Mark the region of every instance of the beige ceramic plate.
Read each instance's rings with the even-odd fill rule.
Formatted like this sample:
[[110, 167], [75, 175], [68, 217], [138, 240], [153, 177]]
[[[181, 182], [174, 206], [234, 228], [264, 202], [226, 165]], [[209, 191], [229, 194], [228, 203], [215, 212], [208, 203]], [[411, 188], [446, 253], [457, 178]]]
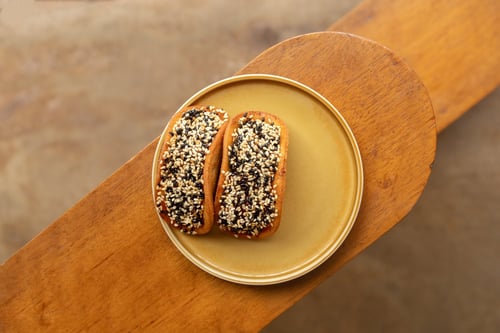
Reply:
[[[237, 239], [219, 231], [215, 226], [209, 234], [202, 236], [189, 236], [172, 229], [160, 218], [162, 225], [175, 246], [193, 263], [210, 274], [232, 282], [257, 285], [274, 284], [290, 280], [303, 275], [320, 265], [336, 251], [348, 234], [357, 216], [362, 195], [363, 179], [361, 156], [354, 137], [345, 120], [329, 101], [307, 86], [285, 78], [269, 75], [242, 75], [223, 80], [206, 87], [189, 99], [182, 107], [193, 104], [212, 105], [224, 108], [231, 116], [249, 110], [261, 110], [277, 115], [287, 124], [289, 131], [289, 151], [287, 169], [287, 181], [281, 226], [275, 235], [263, 240]], [[156, 182], [159, 150], [163, 143], [165, 131], [161, 137], [155, 154], [153, 166], [153, 194]]]

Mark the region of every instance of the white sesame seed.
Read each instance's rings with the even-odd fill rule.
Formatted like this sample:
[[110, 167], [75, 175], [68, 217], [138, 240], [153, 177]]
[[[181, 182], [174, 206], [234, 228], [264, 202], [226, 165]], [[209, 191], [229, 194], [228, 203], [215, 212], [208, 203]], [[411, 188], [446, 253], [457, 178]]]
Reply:
[[280, 136], [281, 130], [279, 126], [266, 122], [261, 119], [254, 119], [253, 115], [240, 118], [238, 126], [231, 135], [236, 140], [228, 147], [229, 157], [229, 171], [223, 171], [224, 178], [223, 193], [220, 200], [221, 206], [218, 223], [235, 234], [240, 233], [246, 235], [256, 236], [263, 230], [270, 226], [277, 214], [276, 203], [277, 197], [275, 184], [273, 187], [274, 176], [280, 157]]
[[[218, 130], [227, 119], [227, 114], [221, 109], [212, 106], [205, 108], [192, 108], [185, 112], [173, 127], [171, 131], [172, 135], [167, 143], [167, 149], [163, 152], [160, 164], [160, 175], [162, 180], [158, 183], [159, 191], [157, 195], [160, 200], [166, 203], [166, 211], [174, 226], [189, 234], [195, 234], [197, 229], [203, 225], [203, 199], [204, 195], [202, 174], [205, 158], [211, 144]], [[220, 114], [224, 115], [224, 119], [220, 119]]]

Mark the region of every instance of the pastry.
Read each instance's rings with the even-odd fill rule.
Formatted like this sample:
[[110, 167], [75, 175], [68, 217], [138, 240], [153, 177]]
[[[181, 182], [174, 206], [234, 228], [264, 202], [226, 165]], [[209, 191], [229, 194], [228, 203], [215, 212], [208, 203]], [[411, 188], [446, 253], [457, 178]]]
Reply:
[[215, 202], [216, 219], [218, 227], [238, 238], [258, 239], [267, 237], [275, 233], [278, 229], [281, 221], [286, 177], [286, 164], [289, 140], [287, 127], [281, 119], [274, 115], [258, 111], [249, 111], [231, 118], [225, 132], [222, 148], [222, 163], [217, 188]]
[[182, 232], [193, 235], [201, 235], [210, 231], [214, 222], [214, 210], [213, 199], [220, 167], [223, 135], [228, 122], [229, 117], [223, 109], [212, 106], [202, 106], [197, 105], [186, 107], [180, 110], [172, 117], [167, 126], [163, 144], [160, 154], [155, 197], [156, 207], [159, 214], [168, 224]]

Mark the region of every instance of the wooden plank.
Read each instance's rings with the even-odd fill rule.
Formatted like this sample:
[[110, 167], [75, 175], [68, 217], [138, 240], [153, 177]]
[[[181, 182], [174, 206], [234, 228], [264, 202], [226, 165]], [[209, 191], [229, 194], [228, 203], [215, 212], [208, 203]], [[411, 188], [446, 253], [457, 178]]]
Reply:
[[374, 40], [388, 47], [404, 58], [417, 73], [429, 91], [436, 115], [437, 128], [440, 132], [488, 94], [498, 87], [500, 80], [500, 33], [500, 2], [496, 0], [468, 1], [458, 0], [445, 1], [427, 0], [412, 1], [402, 0], [369, 0], [363, 2], [356, 8], [331, 26], [328, 30], [351, 32]]
[[295, 38], [275, 46], [252, 61], [242, 72], [265, 72], [288, 76], [312, 86], [334, 102], [350, 122], [357, 137], [364, 160], [366, 184], [360, 216], [344, 246], [321, 267], [303, 278], [282, 285], [263, 287], [237, 285], [214, 278], [188, 262], [172, 245], [162, 230], [155, 213], [150, 191], [150, 171], [156, 141], [152, 143], [10, 259], [0, 268], [0, 329], [7, 331], [37, 331], [42, 330], [93, 331], [192, 331], [206, 329], [224, 331], [254, 331], [264, 326], [399, 221], [411, 208], [424, 188], [434, 156], [436, 134], [433, 111], [426, 90], [412, 70], [390, 51], [374, 43], [348, 35], [325, 32]]

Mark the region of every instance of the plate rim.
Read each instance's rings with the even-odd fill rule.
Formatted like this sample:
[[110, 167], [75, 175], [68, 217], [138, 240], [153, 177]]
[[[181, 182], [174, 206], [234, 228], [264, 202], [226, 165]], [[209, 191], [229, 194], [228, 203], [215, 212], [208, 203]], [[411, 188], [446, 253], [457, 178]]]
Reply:
[[[331, 257], [343, 243], [352, 229], [360, 210], [364, 187], [364, 173], [361, 153], [353, 132], [346, 120], [338, 110], [328, 99], [312, 88], [298, 81], [286, 77], [270, 74], [242, 74], [228, 77], [210, 84], [199, 90], [185, 101], [174, 114], [178, 112], [203, 96], [220, 87], [225, 85], [242, 81], [255, 80], [265, 80], [283, 83], [297, 88], [319, 100], [337, 119], [349, 140], [354, 156], [356, 164], [357, 183], [354, 204], [346, 225], [339, 237], [323, 251], [307, 260], [305, 266], [297, 266], [282, 273], [259, 275], [241, 274], [225, 271], [219, 267], [201, 260], [185, 248], [168, 224], [162, 219], [156, 208], [155, 211], [165, 232], [176, 248], [193, 264], [204, 271], [219, 278], [230, 282], [248, 285], [271, 285], [286, 282], [303, 276], [318, 267]], [[153, 158], [151, 183], [153, 204], [156, 191], [156, 184], [155, 180], [159, 156], [164, 140], [169, 120], [160, 135]]]

